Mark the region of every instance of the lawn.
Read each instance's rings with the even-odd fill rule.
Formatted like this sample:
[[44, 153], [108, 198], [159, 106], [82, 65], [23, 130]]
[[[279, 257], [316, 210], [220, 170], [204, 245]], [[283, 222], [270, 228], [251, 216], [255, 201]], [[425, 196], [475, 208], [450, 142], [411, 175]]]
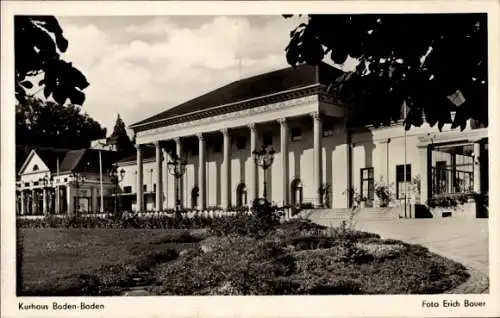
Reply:
[[144, 285], [151, 295], [270, 295], [299, 294], [429, 294], [445, 292], [466, 281], [469, 276], [465, 266], [430, 252], [424, 247], [391, 240], [383, 240], [376, 234], [354, 231], [344, 228], [325, 228], [312, 223], [299, 220], [278, 224], [262, 232], [263, 223], [256, 222], [252, 217], [243, 215], [233, 218], [220, 219], [207, 230], [100, 228], [85, 229], [77, 228], [23, 228], [18, 230], [19, 295], [58, 296], [97, 295], [120, 295], [130, 287]]
[[[174, 250], [179, 251], [196, 245], [196, 239], [188, 237], [185, 230], [143, 229], [56, 229], [47, 228], [43, 229], [18, 229], [18, 247], [21, 254], [19, 258], [20, 275], [17, 280], [20, 284], [18, 291], [19, 295], [62, 294], [79, 294], [82, 290], [73, 290], [78, 285], [85, 285], [91, 282], [84, 282], [99, 273], [101, 277], [109, 273], [109, 280], [121, 280], [120, 284], [123, 285], [129, 276], [135, 275], [142, 270], [147, 270], [148, 260], [157, 256], [166, 251]], [[100, 291], [105, 294], [111, 291]]]

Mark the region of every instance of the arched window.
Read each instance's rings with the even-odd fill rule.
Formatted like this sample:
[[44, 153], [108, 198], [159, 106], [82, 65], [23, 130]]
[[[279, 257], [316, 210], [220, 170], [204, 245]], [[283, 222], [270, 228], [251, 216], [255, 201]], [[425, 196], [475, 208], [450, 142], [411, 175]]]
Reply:
[[301, 209], [300, 208], [300, 207], [303, 201], [303, 186], [301, 181], [299, 178], [295, 178], [291, 183], [291, 203], [293, 207]]
[[236, 202], [237, 207], [241, 207], [247, 205], [247, 189], [245, 184], [244, 183], [240, 183], [237, 188]]
[[191, 194], [191, 206], [193, 209], [197, 207], [198, 207], [199, 189], [199, 187], [198, 186], [194, 186], [192, 189]]

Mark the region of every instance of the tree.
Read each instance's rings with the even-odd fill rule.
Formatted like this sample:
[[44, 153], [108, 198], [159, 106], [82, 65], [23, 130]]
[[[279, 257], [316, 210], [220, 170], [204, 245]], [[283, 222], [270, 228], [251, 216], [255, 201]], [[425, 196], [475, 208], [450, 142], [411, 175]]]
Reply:
[[17, 102], [25, 103], [28, 96], [27, 91], [35, 87], [33, 83], [34, 77], [43, 74], [43, 79], [36, 84], [42, 88], [45, 98], [52, 97], [58, 104], [63, 105], [69, 99], [74, 105], [83, 105], [85, 98], [83, 91], [89, 84], [85, 76], [70, 63], [63, 60], [60, 55], [68, 49], [68, 43], [56, 18], [52, 16], [29, 16], [17, 15], [14, 19], [15, 70], [15, 91]]
[[290, 33], [291, 40], [285, 51], [288, 63], [293, 66], [303, 63], [316, 65], [329, 56], [334, 63], [342, 64], [350, 57], [360, 61], [354, 71], [346, 72], [332, 83], [329, 89], [336, 92], [341, 100], [348, 105], [359, 108], [364, 119], [368, 119], [374, 126], [387, 125], [399, 118], [403, 102], [408, 110], [404, 128], [409, 129], [411, 125], [420, 126], [425, 119], [431, 126], [438, 125], [439, 130], [447, 123], [452, 123], [452, 128], [465, 128], [467, 119], [474, 119], [486, 125], [488, 124], [488, 114], [487, 19], [485, 14], [360, 14], [358, 15], [309, 15], [308, 23], [302, 23]]
[[99, 123], [94, 120], [87, 114], [82, 114], [80, 108], [71, 104], [66, 106], [62, 106], [50, 101], [45, 102], [39, 99], [31, 98], [27, 98], [25, 103], [16, 105], [16, 145], [24, 145], [70, 149], [78, 149], [90, 147], [90, 141], [106, 137], [106, 129], [101, 127]]
[[125, 154], [130, 154], [134, 152], [134, 145], [127, 134], [125, 125], [119, 114], [118, 114], [113, 131], [110, 137], [109, 137], [112, 142], [116, 145], [117, 151], [121, 152]]

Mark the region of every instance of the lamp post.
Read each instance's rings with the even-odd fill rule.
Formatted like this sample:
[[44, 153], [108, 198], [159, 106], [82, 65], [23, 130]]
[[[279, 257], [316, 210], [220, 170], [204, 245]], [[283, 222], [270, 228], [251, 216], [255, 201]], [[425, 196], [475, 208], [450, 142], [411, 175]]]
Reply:
[[264, 172], [263, 191], [263, 198], [266, 202], [267, 200], [267, 190], [266, 173], [267, 169], [271, 166], [274, 160], [274, 158], [275, 150], [271, 147], [261, 146], [263, 147], [259, 150], [255, 149], [252, 153], [254, 157], [255, 164], [258, 166], [262, 167], [262, 168]]
[[171, 160], [167, 163], [168, 171], [171, 175], [175, 177], [176, 183], [176, 210], [177, 216], [179, 216], [181, 204], [180, 199], [180, 181], [186, 170], [186, 167], [187, 163], [185, 160], [181, 160], [181, 159], [178, 155], [174, 153], [175, 154], [171, 155]]
[[113, 166], [110, 171], [109, 174], [111, 181], [115, 186], [114, 195], [114, 213], [116, 216], [117, 212], [117, 202], [119, 183], [124, 180], [125, 171], [123, 168], [118, 172], [117, 166]]
[[80, 185], [84, 184], [86, 179], [85, 176], [81, 175], [81, 174], [76, 172], [72, 172], [71, 175], [73, 183], [75, 186], [77, 190], [76, 202], [75, 206], [76, 210], [75, 212], [79, 212], [80, 206], [79, 197], [80, 199], [80, 194], [79, 189]]

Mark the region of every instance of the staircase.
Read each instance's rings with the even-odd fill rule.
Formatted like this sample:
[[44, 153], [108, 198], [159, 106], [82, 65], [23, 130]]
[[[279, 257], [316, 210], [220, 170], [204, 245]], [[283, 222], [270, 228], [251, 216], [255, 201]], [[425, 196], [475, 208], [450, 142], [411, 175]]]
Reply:
[[[335, 208], [331, 209], [310, 209], [301, 211], [299, 215], [316, 223], [330, 225], [334, 226], [341, 223], [344, 220], [349, 220], [352, 212], [347, 208]], [[398, 219], [404, 216], [404, 211], [403, 207], [381, 208], [373, 208], [370, 207], [366, 208], [361, 208], [354, 213], [354, 220], [383, 221], [388, 221]]]

